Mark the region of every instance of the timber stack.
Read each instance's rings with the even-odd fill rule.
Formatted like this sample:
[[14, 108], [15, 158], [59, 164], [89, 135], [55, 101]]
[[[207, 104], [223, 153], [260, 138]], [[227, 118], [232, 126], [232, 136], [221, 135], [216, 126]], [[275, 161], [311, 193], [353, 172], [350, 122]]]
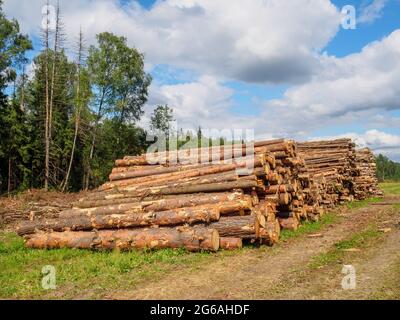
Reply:
[[44, 219], [22, 222], [17, 229], [18, 234], [26, 237], [26, 246], [34, 248], [56, 248], [69, 247], [87, 249], [117, 249], [124, 250], [146, 248], [174, 248], [183, 247], [190, 251], [228, 249], [241, 248], [244, 242], [272, 245], [278, 241], [281, 229], [296, 230], [303, 220], [317, 221], [326, 207], [348, 199], [352, 191], [351, 176], [356, 172], [354, 146], [350, 140], [298, 144], [291, 140], [278, 139], [250, 143], [149, 153], [138, 156], [127, 156], [116, 161], [108, 182], [78, 201], [72, 204], [72, 208], [62, 211], [56, 219]]
[[355, 184], [354, 191], [356, 200], [361, 200], [370, 197], [379, 197], [383, 196], [383, 192], [379, 189], [378, 184], [378, 180], [376, 176], [376, 163], [375, 158], [372, 152], [369, 148], [365, 148], [356, 150], [356, 156], [355, 161], [358, 174], [355, 178]]
[[357, 174], [355, 162], [355, 144], [349, 139], [337, 139], [329, 141], [317, 141], [298, 143], [299, 152], [302, 154], [306, 164], [304, 171], [309, 174], [315, 189], [318, 189], [313, 196], [312, 202], [326, 208], [331, 208], [338, 204], [354, 200], [354, 178]]

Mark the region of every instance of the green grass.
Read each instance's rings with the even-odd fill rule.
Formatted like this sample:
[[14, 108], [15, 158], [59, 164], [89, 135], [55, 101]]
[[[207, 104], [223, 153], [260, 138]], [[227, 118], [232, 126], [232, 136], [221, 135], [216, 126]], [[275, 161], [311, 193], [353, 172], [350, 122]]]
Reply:
[[336, 222], [340, 219], [339, 218], [336, 213], [332, 212], [329, 212], [322, 216], [321, 219], [317, 222], [306, 221], [302, 223], [298, 230], [294, 231], [288, 230], [282, 230], [280, 237], [280, 241], [284, 241], [293, 238], [299, 237], [306, 234], [311, 234], [319, 231], [325, 226]]
[[356, 233], [351, 236], [351, 238], [335, 243], [333, 248], [326, 253], [322, 253], [313, 257], [308, 266], [312, 269], [317, 269], [327, 265], [338, 264], [336, 263], [342, 264], [346, 258], [350, 256], [359, 253], [355, 252], [347, 252], [346, 249], [360, 249], [366, 248], [376, 243], [379, 238], [383, 236], [383, 233], [379, 232], [376, 226], [369, 226], [368, 228], [362, 231]]
[[379, 185], [386, 195], [400, 195], [400, 182], [387, 182], [383, 183], [380, 183]]
[[355, 201], [347, 203], [347, 208], [352, 209], [360, 209], [366, 207], [370, 204], [373, 203], [377, 203], [383, 200], [382, 198], [370, 198], [362, 200], [358, 201]]
[[[175, 250], [169, 249], [154, 251], [106, 252], [97, 252], [85, 250], [72, 249], [38, 250], [25, 248], [22, 239], [13, 233], [1, 233], [0, 238], [0, 298], [61, 298], [66, 299], [75, 297], [92, 298], [99, 298], [108, 292], [115, 290], [131, 289], [138, 283], [147, 279], [151, 279], [180, 266], [196, 266], [215, 257], [225, 253], [213, 254], [204, 252], [196, 253], [190, 253], [184, 250]], [[46, 265], [53, 265], [56, 269], [56, 282], [57, 288], [53, 290], [45, 290], [41, 287], [42, 269]]]

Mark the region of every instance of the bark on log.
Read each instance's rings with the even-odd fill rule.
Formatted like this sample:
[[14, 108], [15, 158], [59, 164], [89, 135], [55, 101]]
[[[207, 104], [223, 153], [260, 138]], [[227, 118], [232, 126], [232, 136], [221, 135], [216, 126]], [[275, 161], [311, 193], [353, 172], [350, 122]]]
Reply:
[[256, 217], [252, 215], [248, 216], [241, 216], [225, 217], [221, 217], [219, 221], [210, 224], [210, 227], [216, 229], [222, 237], [233, 237], [250, 238], [255, 236], [258, 234]]
[[102, 190], [109, 190], [117, 187], [121, 187], [138, 184], [143, 184], [147, 182], [154, 183], [155, 179], [158, 183], [171, 181], [175, 181], [181, 178], [185, 179], [208, 175], [230, 171], [235, 170], [243, 166], [243, 164], [227, 164], [225, 165], [212, 165], [200, 168], [183, 171], [179, 171], [170, 173], [166, 173], [158, 175], [156, 180], [154, 176], [147, 176], [114, 181], [103, 184], [99, 189]]
[[233, 237], [220, 237], [220, 249], [227, 250], [232, 250], [241, 249], [243, 246], [242, 240], [241, 238]]
[[149, 248], [152, 249], [175, 248], [185, 248], [190, 251], [198, 251], [202, 250], [215, 251], [219, 250], [219, 234], [215, 229], [203, 228], [178, 227], [176, 228], [125, 229], [115, 230], [62, 232], [38, 233], [28, 236], [26, 243], [26, 247], [43, 249], [62, 248], [97, 249], [105, 249], [109, 250], [114, 249], [125, 250]]
[[183, 224], [191, 224], [199, 222], [207, 223], [213, 221], [218, 221], [220, 217], [219, 208], [183, 208], [175, 210], [157, 212], [143, 213], [133, 213], [106, 215], [98, 215], [84, 216], [61, 219], [56, 219], [40, 221], [26, 221], [21, 223], [17, 228], [18, 235], [32, 234], [38, 230], [45, 231], [72, 231], [110, 229], [128, 228], [132, 227], [163, 226], [171, 226]]
[[229, 193], [219, 193], [179, 195], [164, 196], [160, 199], [153, 199], [152, 197], [144, 198], [134, 197], [135, 194], [121, 194], [121, 196], [113, 199], [93, 200], [74, 202], [73, 207], [84, 209], [112, 205], [116, 205], [126, 203], [133, 203], [141, 204], [144, 210], [149, 211], [159, 211], [182, 207], [188, 207], [210, 203], [216, 203], [222, 201], [246, 200], [250, 197], [240, 192], [231, 192]]

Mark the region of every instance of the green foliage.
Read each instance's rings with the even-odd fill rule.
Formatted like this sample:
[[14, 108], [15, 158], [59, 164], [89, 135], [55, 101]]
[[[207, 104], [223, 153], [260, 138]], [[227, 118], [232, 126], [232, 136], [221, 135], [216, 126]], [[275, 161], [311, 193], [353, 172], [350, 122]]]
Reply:
[[173, 110], [167, 105], [158, 105], [154, 110], [151, 116], [150, 126], [153, 131], [160, 131], [166, 135], [167, 136], [169, 135], [170, 127], [170, 122], [173, 121]]
[[[97, 35], [97, 45], [90, 47], [87, 62], [84, 58], [83, 34], [80, 33], [79, 51], [77, 61], [72, 62], [60, 48], [56, 53], [52, 49], [44, 50], [33, 58], [34, 66], [32, 79], [28, 80], [23, 67], [28, 61], [24, 54], [26, 50], [33, 48], [28, 38], [20, 34], [18, 22], [14, 20], [7, 20], [1, 9], [2, 1], [0, 0], [0, 130], [1, 137], [0, 152], [0, 194], [8, 190], [18, 191], [30, 188], [42, 188], [44, 180], [45, 162], [46, 74], [47, 70], [49, 89], [53, 98], [52, 108], [50, 150], [50, 170], [49, 181], [52, 188], [64, 188], [68, 170], [71, 167], [66, 190], [77, 191], [87, 186], [87, 180], [93, 188], [106, 181], [115, 160], [127, 154], [135, 155], [145, 151], [147, 147], [146, 132], [134, 124], [143, 116], [143, 106], [146, 101], [151, 78], [144, 70], [144, 56], [134, 48], [129, 47], [125, 38], [106, 32]], [[55, 73], [51, 72], [52, 61], [56, 61]], [[14, 92], [11, 97], [6, 97], [6, 92]], [[54, 34], [50, 34], [50, 42], [54, 41]]]
[[91, 46], [89, 50], [88, 67], [94, 89], [94, 95], [93, 106], [97, 113], [100, 120], [105, 115], [123, 122], [134, 121], [139, 120], [143, 113], [142, 107], [147, 100], [148, 88], [150, 84], [151, 80], [150, 76], [144, 72], [144, 66], [143, 55], [138, 52], [135, 48], [128, 47], [126, 38], [117, 36], [108, 32], [104, 32], [97, 35], [98, 46]]
[[391, 180], [400, 181], [400, 163], [395, 162], [390, 160], [385, 156], [381, 154], [380, 154], [376, 157], [377, 171], [377, 176], [380, 182], [381, 181], [389, 181]]
[[367, 206], [372, 203], [377, 203], [383, 200], [381, 199], [383, 198], [370, 198], [366, 199], [358, 201], [354, 201], [347, 203], [347, 207], [350, 209], [359, 209]]
[[[8, 189], [8, 178], [10, 177], [13, 186], [20, 185], [14, 174], [26, 156], [26, 149], [20, 147], [25, 145], [26, 128], [24, 126], [25, 117], [19, 106], [14, 94], [11, 101], [7, 100], [5, 89], [10, 82], [14, 82], [14, 92], [16, 88], [16, 82], [17, 70], [26, 60], [24, 53], [32, 48], [31, 43], [27, 36], [20, 34], [19, 25], [16, 20], [7, 20], [2, 10], [2, 1], [0, 1], [0, 142], [0, 192]], [[9, 167], [13, 168], [13, 172], [9, 172]], [[23, 173], [23, 167], [18, 169]]]
[[19, 25], [15, 19], [9, 20], [6, 18], [2, 10], [2, 1], [0, 1], [0, 90], [2, 91], [9, 81], [13, 81], [16, 77], [16, 72], [15, 68], [26, 62], [25, 53], [28, 50], [32, 49], [31, 43], [27, 36], [20, 34]]

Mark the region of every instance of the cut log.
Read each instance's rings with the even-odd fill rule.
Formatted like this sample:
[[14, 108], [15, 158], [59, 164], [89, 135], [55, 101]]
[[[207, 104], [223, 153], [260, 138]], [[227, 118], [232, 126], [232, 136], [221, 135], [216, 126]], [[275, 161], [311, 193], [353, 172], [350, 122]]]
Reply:
[[232, 217], [221, 217], [219, 221], [210, 224], [210, 227], [216, 229], [222, 237], [234, 237], [249, 238], [254, 237], [257, 233], [256, 219], [255, 216], [234, 216]]
[[129, 210], [126, 214], [96, 215], [84, 216], [61, 219], [56, 219], [41, 221], [26, 221], [21, 223], [17, 228], [17, 234], [22, 235], [34, 233], [36, 230], [49, 231], [64, 231], [68, 230], [75, 231], [82, 230], [127, 228], [131, 227], [160, 226], [172, 226], [182, 224], [192, 224], [198, 222], [202, 222], [207, 223], [213, 221], [218, 221], [220, 216], [219, 208], [207, 207], [205, 208], [184, 208], [167, 211], [144, 213], [130, 213]]
[[285, 229], [294, 231], [298, 229], [299, 225], [299, 220], [293, 217], [288, 217], [290, 218], [278, 218], [279, 223], [282, 229]]
[[136, 249], [144, 249], [185, 248], [190, 251], [198, 251], [202, 250], [215, 251], [219, 250], [219, 237], [218, 233], [215, 229], [201, 228], [177, 227], [179, 228], [161, 228], [139, 229], [106, 230], [98, 231], [75, 231], [42, 233], [42, 232], [27, 236], [26, 245], [29, 248], [51, 249], [56, 248], [102, 249], [112, 250], [113, 249], [125, 250]]
[[233, 237], [220, 237], [220, 249], [227, 250], [232, 250], [241, 249], [243, 245], [242, 243], [242, 239], [241, 238]]
[[267, 244], [267, 245], [271, 246], [275, 244], [279, 241], [280, 233], [281, 228], [278, 220], [273, 220], [275, 221], [266, 222], [265, 227], [261, 228], [259, 236], [263, 244]]

